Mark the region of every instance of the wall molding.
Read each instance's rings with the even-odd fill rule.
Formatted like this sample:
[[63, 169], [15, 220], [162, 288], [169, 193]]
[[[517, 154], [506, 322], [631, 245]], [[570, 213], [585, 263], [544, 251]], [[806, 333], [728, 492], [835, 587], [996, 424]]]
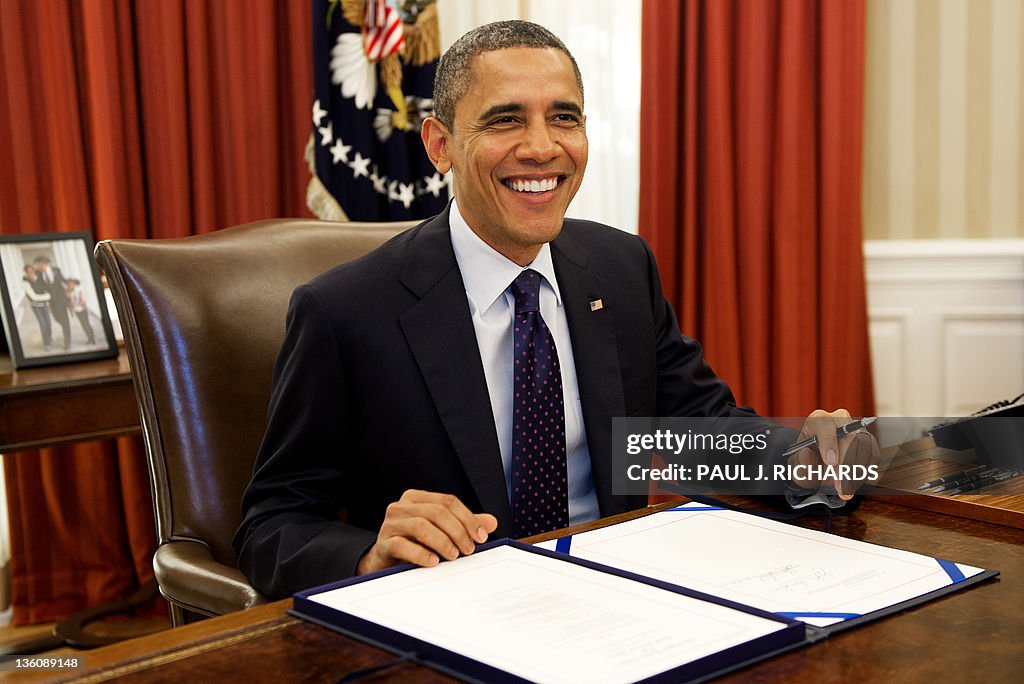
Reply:
[[926, 416], [962, 415], [1002, 398], [1024, 392], [1024, 239], [1003, 240], [909, 240], [865, 241], [864, 251], [876, 399], [880, 415]]
[[867, 279], [874, 283], [934, 282], [941, 283], [956, 282], [971, 286], [993, 282], [1011, 282], [1024, 280], [1024, 239], [1000, 240], [870, 240], [863, 243]]

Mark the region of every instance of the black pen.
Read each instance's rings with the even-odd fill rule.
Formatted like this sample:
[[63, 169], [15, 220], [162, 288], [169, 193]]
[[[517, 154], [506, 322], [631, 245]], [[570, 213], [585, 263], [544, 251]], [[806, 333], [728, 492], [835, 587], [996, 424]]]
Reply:
[[[836, 429], [837, 438], [858, 430], [876, 421], [878, 417], [866, 417], [841, 426]], [[815, 435], [788, 446], [781, 456], [789, 456], [803, 449], [816, 445], [818, 441]]]
[[951, 481], [935, 489], [933, 493], [940, 493], [957, 488], [963, 485], [971, 483], [981, 479], [998, 475], [1004, 472], [1000, 469], [991, 467], [984, 470], [968, 476]]
[[1018, 477], [1022, 474], [1018, 472], [1006, 472], [1000, 475], [984, 478], [954, 490], [947, 492], [948, 495], [954, 495], [976, 490], [993, 484]]
[[941, 485], [950, 483], [963, 477], [988, 469], [990, 467], [982, 464], [970, 468], [966, 470], [932, 480], [919, 485], [918, 490], [922, 490]]

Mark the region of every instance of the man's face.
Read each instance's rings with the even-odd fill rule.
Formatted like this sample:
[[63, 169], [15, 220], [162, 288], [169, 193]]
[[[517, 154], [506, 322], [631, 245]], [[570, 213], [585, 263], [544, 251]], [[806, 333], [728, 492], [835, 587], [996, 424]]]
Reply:
[[454, 168], [454, 189], [459, 208], [471, 228], [494, 249], [523, 266], [533, 260], [542, 245], [558, 236], [567, 207], [581, 185], [587, 161], [588, 149], [582, 98], [569, 58], [560, 50], [543, 48], [513, 48], [483, 53], [472, 61], [472, 85], [456, 106], [453, 131], [447, 131], [435, 120], [430, 123], [437, 128], [424, 136], [429, 155], [442, 171]]

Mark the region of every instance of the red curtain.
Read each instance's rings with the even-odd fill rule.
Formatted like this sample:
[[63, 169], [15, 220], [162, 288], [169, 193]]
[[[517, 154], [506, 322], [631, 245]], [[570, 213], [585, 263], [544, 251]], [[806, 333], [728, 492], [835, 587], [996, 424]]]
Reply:
[[863, 266], [860, 198], [865, 8], [861, 0], [645, 0], [643, 7], [642, 63], [640, 233], [649, 241], [658, 259], [667, 295], [678, 312], [683, 332], [702, 341], [710, 364], [731, 384], [739, 401], [772, 416], [803, 416], [815, 408], [848, 408], [853, 414], [871, 414], [873, 403]]
[[[91, 229], [95, 238], [185, 236], [262, 218], [309, 215], [303, 200], [309, 176], [302, 154], [310, 129], [312, 89], [309, 3], [271, 0], [3, 0], [0, 4], [0, 234]], [[76, 610], [122, 597], [152, 576], [151, 558], [156, 543], [142, 441], [132, 438], [5, 455], [11, 523], [14, 622], [18, 624], [58, 619]]]

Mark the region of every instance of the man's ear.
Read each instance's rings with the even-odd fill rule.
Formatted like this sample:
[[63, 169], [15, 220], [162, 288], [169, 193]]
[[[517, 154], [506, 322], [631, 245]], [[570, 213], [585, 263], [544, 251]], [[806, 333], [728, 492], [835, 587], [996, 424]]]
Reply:
[[452, 166], [447, 150], [449, 133], [446, 127], [435, 117], [431, 116], [425, 119], [422, 125], [421, 136], [427, 156], [440, 173], [444, 174], [451, 170]]

